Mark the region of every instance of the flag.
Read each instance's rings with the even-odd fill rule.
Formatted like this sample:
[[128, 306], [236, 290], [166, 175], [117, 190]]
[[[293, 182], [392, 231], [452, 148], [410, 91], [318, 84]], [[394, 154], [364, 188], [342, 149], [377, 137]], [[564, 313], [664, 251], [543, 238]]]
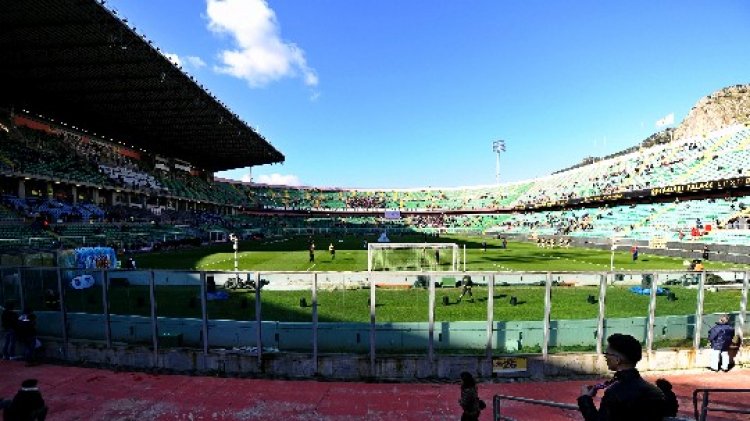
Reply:
[[656, 127], [660, 127], [667, 126], [674, 124], [674, 113], [671, 113], [661, 119], [656, 121]]

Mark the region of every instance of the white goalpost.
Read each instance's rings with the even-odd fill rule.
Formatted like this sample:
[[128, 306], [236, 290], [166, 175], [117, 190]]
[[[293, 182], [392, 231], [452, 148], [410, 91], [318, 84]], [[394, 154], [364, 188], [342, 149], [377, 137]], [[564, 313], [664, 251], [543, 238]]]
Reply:
[[445, 270], [456, 271], [460, 258], [458, 245], [454, 243], [368, 243], [368, 271], [418, 271], [425, 270], [436, 271]]

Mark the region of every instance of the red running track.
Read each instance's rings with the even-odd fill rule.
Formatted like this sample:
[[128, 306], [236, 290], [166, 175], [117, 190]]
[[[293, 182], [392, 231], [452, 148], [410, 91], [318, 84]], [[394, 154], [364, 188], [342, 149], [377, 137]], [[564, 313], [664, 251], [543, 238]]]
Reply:
[[[373, 383], [267, 380], [185, 376], [181, 375], [154, 375], [137, 372], [114, 372], [106, 370], [48, 365], [25, 367], [23, 362], [0, 360], [0, 397], [11, 398], [25, 378], [37, 378], [50, 411], [49, 420], [139, 420], [388, 420], [459, 420], [459, 383], [405, 383], [399, 384]], [[591, 384], [592, 380], [564, 380], [546, 382], [480, 383], [480, 395], [490, 407], [493, 393], [574, 403], [582, 384]], [[736, 370], [729, 373], [698, 372], [663, 375], [673, 383], [680, 402], [680, 414], [692, 416], [692, 391], [696, 388], [750, 388], [750, 369]], [[503, 414], [521, 420], [581, 420], [579, 413], [538, 407], [520, 403], [509, 403]], [[729, 395], [720, 397], [720, 403], [750, 409], [750, 398]], [[722, 416], [717, 414], [709, 420], [748, 420], [747, 416]], [[482, 415], [482, 420], [492, 420], [489, 407]], [[660, 376], [647, 376], [652, 380]]]

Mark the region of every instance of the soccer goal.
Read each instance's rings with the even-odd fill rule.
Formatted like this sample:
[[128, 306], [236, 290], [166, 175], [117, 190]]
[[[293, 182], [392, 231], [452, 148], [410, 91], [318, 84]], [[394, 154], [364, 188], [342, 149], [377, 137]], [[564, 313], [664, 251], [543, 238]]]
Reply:
[[419, 271], [423, 270], [438, 271], [456, 271], [459, 261], [459, 246], [454, 243], [368, 243], [368, 271]]

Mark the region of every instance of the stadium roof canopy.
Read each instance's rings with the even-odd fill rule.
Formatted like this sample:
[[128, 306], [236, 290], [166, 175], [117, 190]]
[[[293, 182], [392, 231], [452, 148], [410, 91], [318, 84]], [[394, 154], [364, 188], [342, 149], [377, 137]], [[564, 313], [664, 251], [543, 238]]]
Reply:
[[285, 157], [256, 132], [165, 57], [158, 49], [128, 26], [127, 21], [106, 8], [103, 1], [87, 0], [36, 0], [32, 1], [0, 0], [0, 105], [24, 109], [72, 124], [150, 152], [185, 160], [202, 169], [214, 171], [283, 161]]

